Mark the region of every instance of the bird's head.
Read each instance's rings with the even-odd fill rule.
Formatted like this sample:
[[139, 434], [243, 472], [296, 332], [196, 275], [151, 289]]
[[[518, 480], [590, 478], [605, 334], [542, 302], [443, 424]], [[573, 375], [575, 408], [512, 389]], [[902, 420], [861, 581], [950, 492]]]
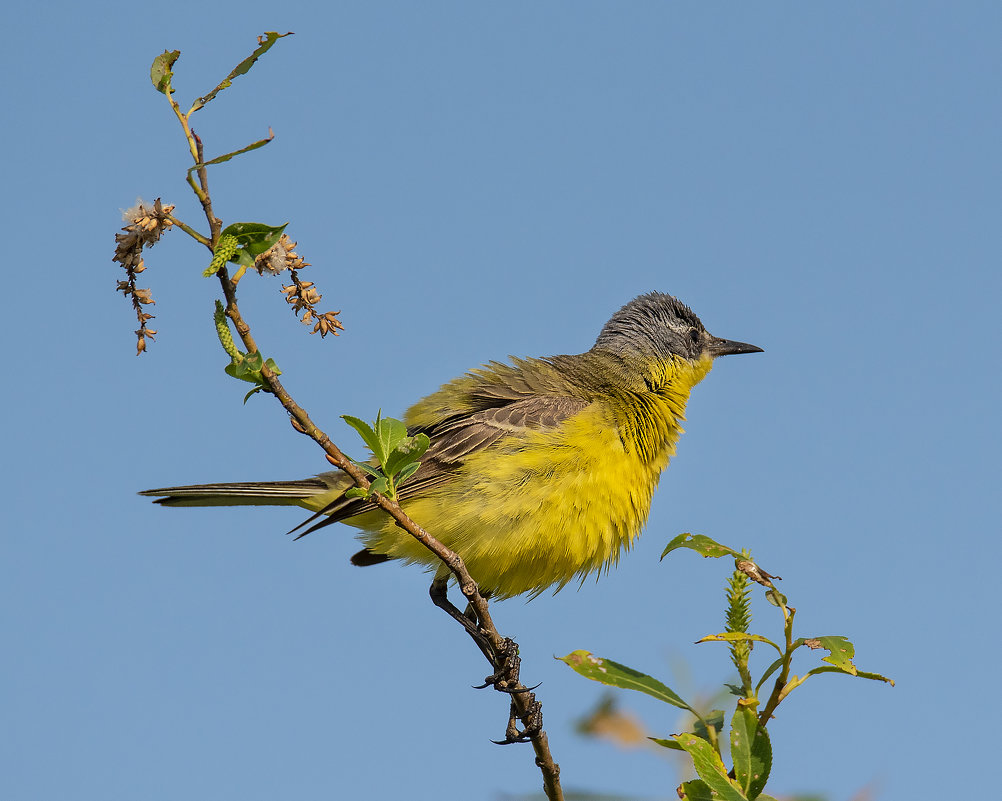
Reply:
[[669, 360], [673, 356], [682, 358], [692, 363], [725, 355], [744, 353], [761, 352], [762, 348], [750, 344], [719, 338], [711, 335], [690, 308], [673, 296], [656, 292], [652, 292], [637, 297], [618, 310], [603, 327], [592, 349], [609, 351], [623, 357], [638, 357], [645, 360]]

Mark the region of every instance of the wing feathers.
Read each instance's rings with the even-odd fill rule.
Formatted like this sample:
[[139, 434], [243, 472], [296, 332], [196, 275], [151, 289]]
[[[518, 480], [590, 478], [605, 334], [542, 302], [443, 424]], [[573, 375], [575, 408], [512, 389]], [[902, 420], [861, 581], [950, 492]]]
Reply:
[[[436, 425], [408, 431], [412, 435], [420, 430], [428, 434], [432, 442], [416, 474], [398, 491], [398, 498], [401, 502], [448, 481], [452, 471], [461, 466], [464, 460], [504, 438], [522, 436], [528, 431], [553, 428], [589, 405], [584, 399], [565, 397], [534, 396], [459, 417], [452, 417]], [[326, 517], [303, 531], [301, 537], [334, 523], [374, 509], [375, 505], [368, 500], [338, 498], [316, 514], [296, 527], [295, 531], [325, 515]]]

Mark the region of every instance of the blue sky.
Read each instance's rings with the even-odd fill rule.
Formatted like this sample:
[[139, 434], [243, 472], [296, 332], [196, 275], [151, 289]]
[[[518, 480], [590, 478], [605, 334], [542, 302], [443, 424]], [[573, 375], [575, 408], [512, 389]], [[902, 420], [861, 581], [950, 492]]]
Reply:
[[[350, 453], [363, 451], [338, 416], [398, 413], [445, 381], [489, 359], [586, 351], [609, 314], [637, 294], [656, 289], [681, 296], [716, 334], [762, 345], [765, 354], [724, 360], [694, 393], [678, 455], [662, 480], [645, 534], [612, 574], [553, 596], [496, 605], [497, 624], [521, 643], [524, 679], [536, 684], [565, 788], [669, 799], [683, 774], [657, 756], [580, 738], [572, 728], [602, 692], [551, 658], [581, 647], [655, 674], [681, 692], [706, 693], [731, 677], [724, 649], [692, 642], [720, 629], [726, 565], [682, 552], [659, 564], [665, 542], [685, 530], [749, 548], [765, 568], [782, 576], [802, 634], [847, 634], [857, 645], [857, 666], [896, 677], [896, 688], [834, 676], [814, 680], [789, 698], [772, 726], [775, 794], [815, 790], [836, 801], [869, 787], [880, 800], [977, 796], [996, 747], [997, 608], [998, 356], [1002, 10], [996, 3], [682, 4], [670, 3], [221, 3], [48, 5], [13, 11], [4, 52], [4, 218], [12, 238], [1, 321], [7, 356], [3, 577], [4, 797], [27, 799], [503, 798], [533, 792], [540, 784], [528, 747], [497, 748], [506, 706], [496, 694], [468, 689], [486, 674], [479, 653], [426, 599], [427, 576], [399, 565], [353, 569], [351, 530], [335, 526], [295, 543], [282, 534], [301, 518], [295, 510], [162, 510], [133, 494], [146, 487], [201, 481], [299, 478], [327, 468], [319, 450], [291, 431], [275, 401], [258, 395], [245, 405], [211, 333], [212, 282], [201, 279], [206, 255], [178, 231], [168, 235], [146, 259], [160, 334], [147, 355], [135, 358], [131, 308], [114, 292], [113, 235], [136, 196], [176, 203], [179, 216], [197, 225], [198, 208], [183, 182], [186, 148], [166, 105], [148, 82], [149, 61], [165, 49], [181, 50], [175, 84], [182, 102], [208, 91], [269, 30], [296, 31], [197, 117], [210, 156], [276, 132], [272, 145], [211, 172], [217, 212], [227, 221], [286, 222], [329, 306], [341, 309], [346, 330], [338, 340], [310, 338], [280, 300], [277, 281], [244, 282], [242, 305], [291, 392]], [[661, 737], [677, 730], [677, 718], [651, 701], [622, 698]], [[757, 605], [757, 630], [779, 636], [773, 610]]]

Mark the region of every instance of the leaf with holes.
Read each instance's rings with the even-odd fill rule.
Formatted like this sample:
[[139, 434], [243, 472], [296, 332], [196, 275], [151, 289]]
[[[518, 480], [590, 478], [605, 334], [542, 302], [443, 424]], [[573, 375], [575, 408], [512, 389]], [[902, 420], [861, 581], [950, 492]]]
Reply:
[[676, 707], [695, 712], [680, 696], [657, 679], [611, 660], [593, 656], [589, 651], [577, 650], [563, 657], [556, 657], [584, 677], [611, 686], [642, 692]]
[[749, 800], [758, 797], [764, 788], [771, 769], [772, 757], [771, 743], [766, 729], [759, 724], [757, 714], [749, 707], [739, 704], [731, 720], [730, 743], [736, 781]]
[[671, 551], [681, 548], [692, 549], [704, 557], [713, 558], [730, 555], [736, 558], [746, 558], [741, 553], [719, 543], [704, 535], [687, 533], [683, 533], [671, 540], [662, 553], [660, 558], [662, 559]]

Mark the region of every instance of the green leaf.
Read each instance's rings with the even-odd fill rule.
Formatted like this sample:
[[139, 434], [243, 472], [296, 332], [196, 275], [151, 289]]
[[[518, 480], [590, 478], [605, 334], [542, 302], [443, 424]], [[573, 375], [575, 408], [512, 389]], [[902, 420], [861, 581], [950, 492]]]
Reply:
[[255, 257], [249, 254], [247, 250], [242, 248], [238, 248], [231, 258], [232, 262], [246, 269], [250, 269], [254, 267]]
[[368, 492], [359, 487], [353, 487], [344, 492], [344, 497], [349, 498], [368, 498]]
[[292, 34], [292, 32], [281, 34], [274, 32], [265, 32], [264, 36], [258, 37], [259, 45], [250, 56], [241, 61], [211, 92], [204, 96], [196, 99], [188, 113], [189, 115], [205, 106], [209, 102], [221, 91], [229, 87], [235, 77], [245, 74], [249, 71], [258, 58], [264, 54], [279, 39]]
[[803, 638], [802, 643], [812, 649], [825, 649], [830, 654], [821, 660], [827, 662], [844, 672], [854, 675], [858, 672], [852, 661], [854, 654], [854, 646], [846, 637], [838, 635], [831, 635], [813, 638]]
[[415, 474], [420, 467], [421, 462], [412, 462], [401, 469], [394, 477], [397, 488]]
[[369, 424], [359, 418], [348, 415], [342, 415], [342, 419], [356, 430], [366, 445], [380, 463], [382, 460], [379, 452], [380, 444], [375, 432]]
[[714, 710], [694, 722], [693, 733], [705, 740], [711, 743], [718, 738], [710, 736], [708, 725], [715, 731], [717, 735], [722, 731], [724, 723], [724, 714], [723, 710]]
[[245, 405], [251, 396], [265, 389], [265, 387], [260, 385], [253, 388], [247, 392], [243, 399], [243, 404]]
[[412, 437], [405, 437], [397, 443], [384, 465], [384, 469], [387, 474], [393, 476], [410, 464], [416, 462], [427, 450], [430, 444], [430, 440], [427, 435], [420, 433]]
[[[755, 688], [757, 692], [761, 688], [771, 675], [777, 671], [783, 665], [783, 657], [781, 657], [776, 660], [767, 668], [762, 677], [757, 684]], [[795, 643], [794, 648], [797, 647]], [[739, 694], [743, 695], [743, 692]]]
[[731, 755], [734, 766], [735, 779], [748, 799], [756, 799], [764, 788], [771, 769], [772, 757], [771, 745], [767, 731], [760, 725], [753, 709], [739, 704], [732, 718], [730, 735]]
[[247, 252], [249, 256], [255, 257], [268, 250], [279, 240], [288, 223], [278, 226], [270, 226], [262, 223], [242, 222], [229, 225], [221, 232], [220, 239], [224, 236], [231, 236], [236, 239], [238, 247]]
[[178, 59], [180, 55], [180, 51], [175, 50], [173, 51], [166, 51], [155, 58], [151, 66], [150, 76], [154, 87], [157, 91], [169, 96], [174, 90], [171, 85], [173, 75], [172, 70], [172, 66]]
[[268, 358], [265, 362], [265, 366], [274, 374], [277, 376], [282, 374], [282, 371], [278, 367], [273, 358]]
[[770, 588], [765, 593], [765, 597], [769, 603], [777, 607], [785, 607], [788, 605], [786, 596], [774, 588]]
[[[358, 432], [387, 477], [392, 477], [410, 463], [417, 460], [427, 449], [430, 443], [427, 435], [419, 434], [412, 438], [407, 436], [407, 430], [404, 423], [393, 418], [382, 418], [380, 410], [372, 426], [353, 416], [343, 415], [343, 419]], [[414, 474], [412, 469], [408, 476]]]
[[195, 164], [187, 170], [186, 175], [187, 180], [191, 181], [191, 174], [195, 171], [201, 168], [226, 162], [237, 156], [260, 148], [268, 144], [274, 139], [274, 132], [269, 128], [269, 135], [265, 138], [254, 142], [247, 146], [238, 150], [227, 153], [204, 162], [199, 162]]
[[259, 350], [244, 356], [243, 363], [247, 371], [260, 372], [264, 362]]
[[824, 673], [839, 673], [847, 675], [852, 675], [861, 678], [889, 683], [891, 686], [895, 686], [895, 681], [880, 674], [856, 670], [851, 672], [832, 666], [823, 666], [810, 670], [804, 677]]
[[701, 780], [692, 780], [682, 783], [679, 789], [680, 798], [684, 801], [716, 801], [715, 797], [707, 784]]
[[227, 374], [235, 378], [257, 384], [260, 383], [260, 376], [252, 370], [248, 370], [245, 359], [231, 361], [224, 369]]
[[381, 446], [381, 456], [379, 461], [385, 468], [393, 451], [407, 436], [407, 431], [404, 423], [394, 418], [382, 418], [377, 414], [375, 430]]
[[691, 756], [698, 775], [715, 794], [714, 799], [728, 801], [750, 801], [728, 777], [727, 771], [719, 755], [707, 741], [690, 733], [686, 733], [673, 736], [676, 740]]
[[774, 648], [781, 654], [783, 653], [782, 649], [775, 643], [764, 636], [742, 632], [726, 632], [718, 634], [706, 636], [697, 641], [697, 644], [707, 642], [728, 642], [730, 643], [744, 641], [762, 642], [770, 645]]
[[246, 394], [243, 401], [245, 404], [252, 395], [259, 391], [271, 391], [261, 373], [262, 367], [266, 365], [277, 375], [282, 374], [272, 358], [264, 362], [259, 352], [249, 354], [240, 354], [232, 359], [231, 363], [225, 366], [224, 371], [232, 377], [257, 385]]
[[672, 750], [685, 751], [674, 739], [667, 739], [651, 737], [648, 737], [648, 739], [659, 745]]
[[679, 548], [685, 548], [693, 550], [705, 557], [715, 558], [728, 555], [738, 558], [746, 558], [742, 553], [721, 545], [705, 535], [687, 533], [683, 533], [671, 540], [659, 558], [663, 559], [668, 553]]
[[357, 431], [367, 445], [369, 437], [374, 437], [374, 433], [369, 424], [359, 418], [349, 415], [341, 415], [342, 419]]
[[388, 492], [389, 486], [388, 481], [386, 477], [380, 477], [373, 480], [370, 484], [369, 491], [369, 495], [376, 492], [391, 497], [393, 496]]
[[384, 477], [383, 471], [378, 466], [374, 466], [366, 462], [363, 462], [352, 459], [351, 460], [354, 464], [370, 475], [377, 478]]
[[576, 650], [563, 657], [555, 657], [569, 666], [575, 671], [586, 678], [612, 686], [642, 692], [671, 705], [696, 713], [681, 697], [657, 679], [611, 660], [596, 657], [586, 650]]

